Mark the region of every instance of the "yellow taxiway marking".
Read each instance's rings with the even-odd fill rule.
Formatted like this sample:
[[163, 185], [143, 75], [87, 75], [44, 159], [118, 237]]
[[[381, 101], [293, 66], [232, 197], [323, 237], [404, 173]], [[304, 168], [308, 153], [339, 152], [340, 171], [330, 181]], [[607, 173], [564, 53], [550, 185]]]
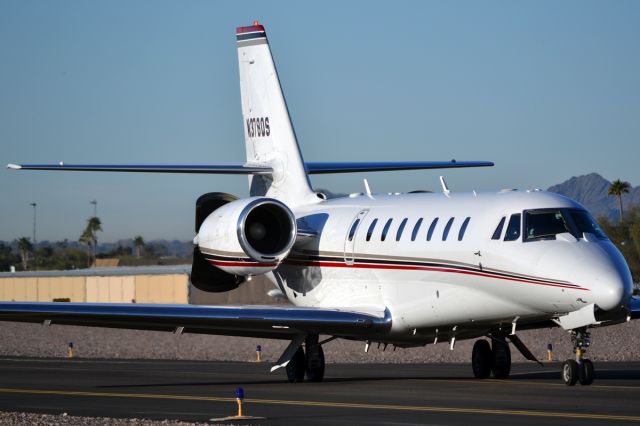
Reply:
[[[324, 401], [256, 399], [245, 399], [245, 403], [260, 404], [342, 408], [404, 411], [437, 412], [468, 414], [482, 414], [505, 415], [539, 417], [581, 419], [602, 420], [640, 421], [640, 416], [613, 415], [592, 413], [522, 410], [469, 408], [455, 407], [423, 406], [383, 404], [353, 403], [348, 403]], [[64, 396], [130, 398], [180, 400], [225, 402], [236, 402], [235, 398], [225, 397], [182, 395], [156, 394], [116, 393], [33, 389], [0, 388], [0, 393], [11, 394], [53, 395]]]
[[[517, 386], [519, 385], [553, 387], [557, 387], [566, 388], [567, 386], [562, 383], [551, 383], [525, 380], [519, 381], [515, 380], [493, 379], [484, 379], [480, 380], [476, 379], [431, 379], [427, 378], [423, 379], [419, 378], [412, 378], [407, 380], [421, 381], [439, 383], [456, 383], [478, 385], [497, 385], [508, 386], [513, 385]], [[591, 384], [589, 388], [629, 390], [629, 389], [640, 390], [640, 386], [608, 385], [597, 385]], [[401, 377], [397, 380], [403, 380]], [[516, 374], [511, 376], [518, 376]]]

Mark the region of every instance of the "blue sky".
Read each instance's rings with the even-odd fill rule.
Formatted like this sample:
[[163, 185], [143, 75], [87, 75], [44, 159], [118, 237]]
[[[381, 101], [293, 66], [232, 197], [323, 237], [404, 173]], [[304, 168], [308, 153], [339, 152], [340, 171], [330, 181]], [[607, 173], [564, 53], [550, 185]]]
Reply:
[[[304, 157], [310, 161], [391, 160], [495, 160], [493, 169], [379, 173], [312, 177], [313, 186], [347, 192], [362, 191], [362, 177], [368, 178], [374, 192], [438, 188], [438, 174], [444, 174], [452, 190], [547, 187], [576, 175], [597, 172], [611, 180], [620, 178], [638, 186], [640, 177], [640, 1], [620, 1], [346, 2], [78, 1], [0, 1], [0, 163], [19, 162], [243, 162], [244, 151], [234, 28], [257, 19], [265, 25]], [[94, 207], [88, 202], [98, 199], [98, 214], [104, 223], [103, 242], [129, 237], [190, 239], [193, 235], [194, 202], [201, 193], [216, 191], [247, 195], [245, 177], [205, 175], [195, 176], [88, 173], [16, 172], [0, 170], [0, 240], [32, 235], [32, 202], [38, 203], [38, 240], [77, 239]]]

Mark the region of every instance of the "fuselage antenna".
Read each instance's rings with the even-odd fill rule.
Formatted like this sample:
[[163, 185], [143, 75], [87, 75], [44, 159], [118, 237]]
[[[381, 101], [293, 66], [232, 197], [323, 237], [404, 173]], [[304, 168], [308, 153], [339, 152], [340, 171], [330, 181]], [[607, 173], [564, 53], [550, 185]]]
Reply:
[[365, 188], [365, 192], [368, 197], [372, 199], [374, 199], [373, 198], [369, 184], [367, 179], [365, 178], [364, 177], [363, 181]]
[[449, 196], [450, 192], [451, 192], [448, 187], [445, 181], [443, 176], [441, 176], [439, 177], [443, 192], [446, 196]]

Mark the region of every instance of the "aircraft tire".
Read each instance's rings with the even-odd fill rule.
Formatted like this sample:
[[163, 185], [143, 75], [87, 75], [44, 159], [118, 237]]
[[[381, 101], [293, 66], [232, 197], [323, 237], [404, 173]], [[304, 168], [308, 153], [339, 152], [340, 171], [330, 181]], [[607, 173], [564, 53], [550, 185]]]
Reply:
[[492, 353], [490, 345], [487, 340], [482, 339], [476, 341], [473, 347], [472, 354], [472, 369], [475, 378], [482, 379], [488, 378], [491, 374], [492, 358]]
[[511, 365], [511, 357], [509, 345], [505, 340], [505, 342], [494, 340], [492, 342], [492, 362], [491, 371], [495, 379], [506, 379], [509, 377]]
[[322, 346], [318, 345], [317, 348], [317, 353], [314, 360], [307, 356], [306, 377], [309, 382], [320, 382], [323, 380], [325, 369], [325, 359], [323, 351]]
[[300, 347], [287, 365], [286, 368], [287, 377], [290, 383], [299, 383], [304, 380], [306, 360], [304, 350]]
[[586, 386], [592, 384], [594, 380], [594, 370], [593, 363], [588, 359], [583, 359], [579, 367], [578, 381], [579, 381], [581, 385], [585, 385]]
[[564, 362], [562, 366], [561, 377], [563, 383], [568, 386], [574, 386], [578, 380], [579, 370], [579, 365], [575, 360], [569, 359]]

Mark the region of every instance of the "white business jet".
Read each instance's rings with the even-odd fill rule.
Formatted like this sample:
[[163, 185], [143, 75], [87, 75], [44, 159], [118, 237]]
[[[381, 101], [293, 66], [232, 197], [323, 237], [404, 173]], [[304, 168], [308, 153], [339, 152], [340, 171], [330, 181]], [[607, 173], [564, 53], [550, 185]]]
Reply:
[[10, 169], [32, 170], [248, 174], [251, 197], [241, 199], [225, 193], [207, 193], [196, 201], [196, 233], [191, 281], [197, 288], [212, 292], [229, 291], [241, 285], [250, 286], [252, 276], [265, 275], [295, 306], [291, 307], [217, 306], [0, 302], [0, 320], [82, 325], [285, 339], [291, 342], [271, 371], [284, 366], [290, 382], [322, 381], [325, 368], [322, 344], [337, 338], [363, 341], [367, 350], [371, 342], [405, 348], [445, 341], [453, 349], [457, 340], [477, 338], [471, 357], [473, 374], [478, 378], [508, 378], [511, 366], [510, 343], [532, 362], [537, 360], [517, 336], [520, 330], [558, 326], [570, 332], [576, 356], [563, 364], [561, 378], [568, 385], [592, 383], [594, 375], [592, 363], [583, 356], [589, 345], [589, 327], [620, 323], [640, 315], [640, 304], [631, 297], [632, 281], [626, 261], [582, 205], [563, 196], [538, 190], [459, 193], [450, 191], [442, 178], [440, 193], [372, 194], [365, 182], [365, 192], [331, 200], [311, 188], [308, 174], [362, 172], [492, 166], [491, 162], [414, 162], [312, 163], [302, 159], [263, 25], [257, 24], [236, 29], [247, 162], [235, 164], [169, 165], [131, 165], [9, 164]]

